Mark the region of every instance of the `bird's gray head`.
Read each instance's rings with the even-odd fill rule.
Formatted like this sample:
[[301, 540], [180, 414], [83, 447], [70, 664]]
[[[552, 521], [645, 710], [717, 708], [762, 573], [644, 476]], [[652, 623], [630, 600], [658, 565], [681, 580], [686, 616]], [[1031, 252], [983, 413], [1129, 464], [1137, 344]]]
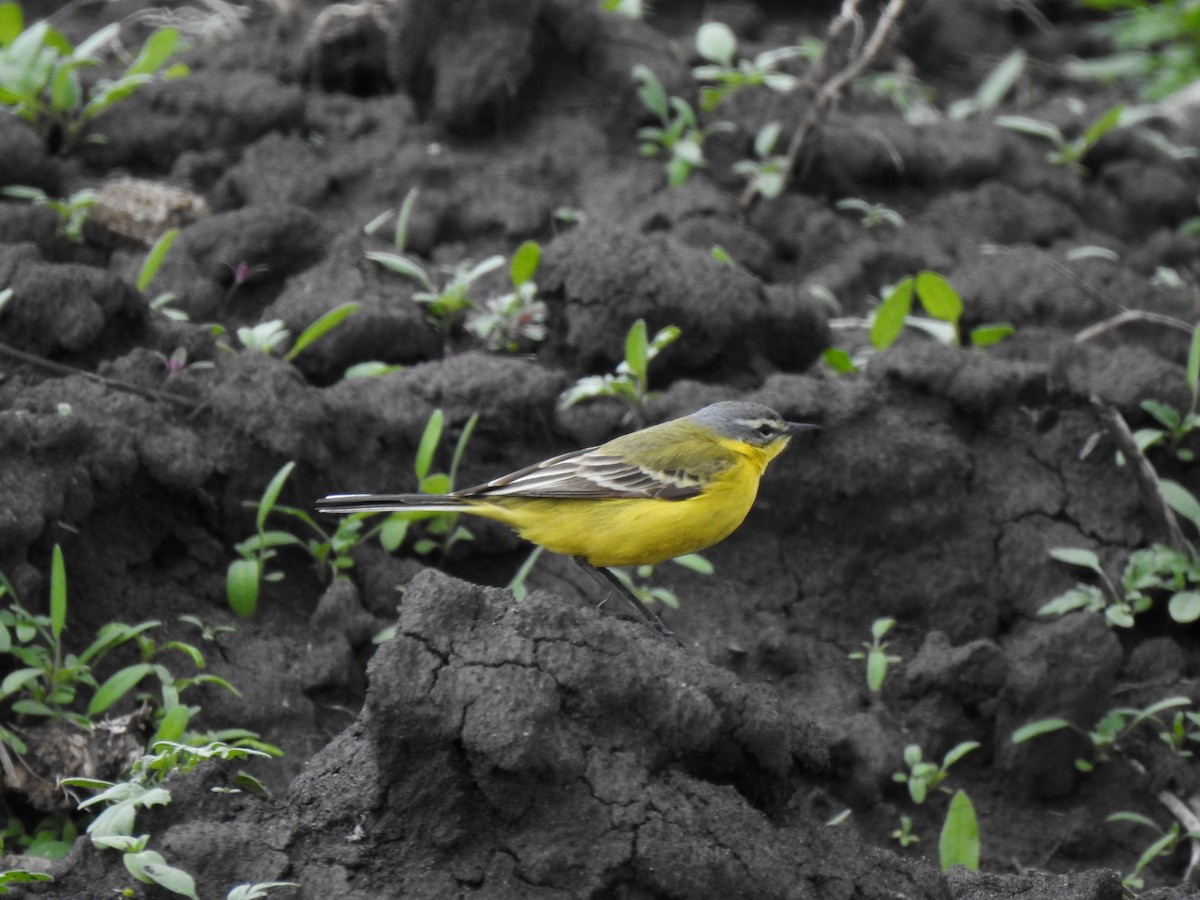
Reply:
[[803, 423], [789, 422], [773, 409], [758, 403], [746, 401], [723, 401], [708, 406], [692, 414], [688, 418], [697, 424], [712, 430], [722, 437], [741, 441], [755, 447], [766, 447], [800, 432], [815, 429], [820, 426]]

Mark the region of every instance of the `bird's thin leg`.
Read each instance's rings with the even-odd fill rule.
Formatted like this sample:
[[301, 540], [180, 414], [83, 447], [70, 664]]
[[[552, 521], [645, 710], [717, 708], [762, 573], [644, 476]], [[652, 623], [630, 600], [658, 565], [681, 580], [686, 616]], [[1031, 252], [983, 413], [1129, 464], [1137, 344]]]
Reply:
[[595, 577], [603, 579], [605, 586], [614, 588], [617, 594], [645, 621], [652, 626], [664, 637], [683, 647], [683, 643], [665, 624], [658, 615], [644, 604], [613, 572], [606, 568], [593, 566], [584, 557], [573, 557], [576, 563]]

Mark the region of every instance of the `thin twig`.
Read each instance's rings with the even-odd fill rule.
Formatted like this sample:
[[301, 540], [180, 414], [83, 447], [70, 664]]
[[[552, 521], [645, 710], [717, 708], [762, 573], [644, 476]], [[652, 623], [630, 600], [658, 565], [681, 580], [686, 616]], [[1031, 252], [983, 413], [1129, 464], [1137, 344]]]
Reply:
[[0, 355], [53, 374], [68, 376], [76, 375], [113, 389], [171, 403], [194, 411], [201, 406], [199, 402], [183, 396], [169, 392], [99, 375], [95, 373], [75, 367], [51, 361], [22, 351], [0, 342]]
[[1178, 318], [1145, 310], [1132, 309], [1090, 326], [1077, 333], [1074, 338], [1075, 342], [1082, 343], [1096, 338], [1110, 331], [1128, 324], [1141, 322], [1174, 328], [1191, 335], [1195, 329], [1194, 325]]
[[[889, 0], [869, 37], [860, 52], [851, 54], [848, 62], [839, 70], [825, 79], [813, 98], [803, 119], [793, 134], [782, 175], [785, 184], [790, 182], [810, 135], [819, 127], [848, 84], [860, 77], [874, 61], [883, 48], [908, 0]], [[828, 53], [833, 39], [848, 25], [859, 19], [857, 9], [859, 0], [845, 0], [841, 10], [831, 24], [826, 43]], [[741, 195], [740, 203], [743, 208], [750, 208], [757, 195], [749, 186]], [[852, 41], [851, 49], [857, 49], [858, 37]]]
[[1188, 545], [1176, 518], [1163, 496], [1157, 474], [1136, 442], [1132, 433], [1120, 412], [1114, 407], [1093, 396], [1089, 399], [1107, 433], [1131, 465], [1143, 498], [1167, 535], [1167, 545], [1184, 553], [1188, 550]]

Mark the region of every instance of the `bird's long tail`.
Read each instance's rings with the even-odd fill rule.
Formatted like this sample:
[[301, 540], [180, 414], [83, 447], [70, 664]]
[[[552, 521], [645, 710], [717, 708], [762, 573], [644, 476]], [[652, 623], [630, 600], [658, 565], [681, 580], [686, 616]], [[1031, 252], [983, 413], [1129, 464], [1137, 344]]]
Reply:
[[460, 499], [450, 495], [418, 494], [336, 494], [323, 497], [315, 506], [320, 513], [347, 514], [362, 512], [391, 512], [396, 511], [419, 512], [460, 512], [469, 511], [469, 505]]

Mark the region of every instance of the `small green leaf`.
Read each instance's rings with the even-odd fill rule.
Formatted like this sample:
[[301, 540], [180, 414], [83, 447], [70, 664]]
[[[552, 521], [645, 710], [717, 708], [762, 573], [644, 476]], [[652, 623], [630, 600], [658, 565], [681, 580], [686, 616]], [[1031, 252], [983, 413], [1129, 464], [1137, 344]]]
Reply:
[[715, 570], [713, 564], [706, 558], [698, 553], [692, 553], [673, 558], [672, 562], [691, 570], [704, 575], [709, 575], [713, 574]]
[[886, 653], [873, 651], [867, 653], [866, 665], [868, 689], [873, 693], [878, 693], [884, 684], [889, 663]]
[[191, 714], [189, 708], [183, 705], [177, 705], [166, 711], [153, 738], [150, 742], [150, 746], [159, 741], [179, 741], [186, 730]]
[[141, 663], [124, 668], [115, 673], [98, 687], [88, 707], [87, 716], [93, 717], [103, 713], [135, 687], [142, 679], [155, 670], [150, 663]]
[[1163, 497], [1168, 506], [1177, 513], [1187, 519], [1200, 530], [1200, 503], [1192, 493], [1176, 482], [1166, 479], [1160, 479], [1159, 486]]
[[997, 323], [978, 326], [970, 332], [969, 339], [972, 346], [977, 347], [984, 347], [994, 345], [1011, 336], [1015, 331], [1015, 327], [1007, 323]]
[[1080, 548], [1053, 548], [1048, 552], [1052, 559], [1071, 565], [1089, 569], [1099, 574], [1103, 572], [1099, 558], [1093, 551]]
[[632, 77], [640, 83], [637, 93], [645, 107], [665, 122], [669, 116], [669, 106], [666, 92], [654, 72], [644, 65], [639, 64], [632, 67]]
[[0, 47], [6, 47], [19, 36], [24, 29], [24, 25], [22, 9], [18, 3], [0, 3]]
[[67, 585], [64, 560], [60, 545], [56, 544], [53, 549], [51, 567], [50, 598], [50, 608], [51, 630], [56, 642], [60, 640], [65, 624], [67, 609]]
[[631, 327], [627, 335], [625, 345], [625, 361], [637, 380], [644, 384], [646, 380], [648, 359], [648, 349], [647, 328], [645, 320], [639, 318]]
[[284, 357], [285, 361], [292, 361], [306, 348], [320, 338], [324, 336], [336, 327], [359, 308], [359, 304], [355, 302], [348, 302], [326, 312], [301, 333], [289, 351]]
[[1061, 718], [1048, 718], [1023, 725], [1014, 731], [1011, 737], [1011, 743], [1020, 743], [1025, 742], [1035, 737], [1072, 727], [1070, 722]]
[[853, 373], [858, 370], [848, 352], [840, 348], [828, 348], [822, 352], [822, 357], [826, 364], [836, 373], [843, 374]]
[[406, 195], [400, 207], [394, 234], [394, 245], [398, 253], [403, 253], [407, 245], [407, 234], [412, 212], [420, 192], [414, 186]]
[[918, 273], [915, 279], [915, 292], [922, 306], [931, 317], [954, 324], [958, 322], [963, 310], [963, 301], [957, 292], [946, 278], [935, 272], [925, 270]]
[[295, 461], [289, 461], [275, 474], [264, 491], [257, 508], [256, 527], [260, 532], [264, 529], [267, 517], [275, 506], [283, 487], [295, 466]]
[[227, 572], [227, 598], [231, 608], [235, 613], [244, 618], [252, 616], [256, 609], [260, 586], [260, 572], [259, 563], [255, 560], [236, 560], [229, 565]]
[[515, 252], [510, 263], [510, 277], [513, 285], [518, 288], [532, 279], [538, 267], [540, 261], [541, 249], [537, 242], [530, 240], [521, 244]]
[[435, 409], [432, 413], [422, 434], [414, 461], [414, 468], [418, 481], [423, 481], [428, 475], [432, 466], [432, 459], [440, 442], [444, 424], [444, 414], [441, 409]]
[[980, 838], [977, 818], [973, 805], [965, 792], [960, 789], [952, 797], [943, 825], [939, 841], [939, 858], [941, 870], [945, 872], [953, 865], [963, 865], [973, 871], [978, 871], [980, 863]]
[[403, 543], [410, 525], [410, 520], [394, 515], [385, 520], [380, 532], [380, 539], [381, 545], [387, 552], [395, 552]]
[[905, 321], [911, 310], [913, 294], [913, 279], [909, 276], [896, 285], [875, 311], [870, 328], [870, 338], [874, 346], [881, 350], [891, 346], [899, 336], [904, 327]]
[[1082, 140], [1085, 147], [1089, 148], [1095, 144], [1098, 140], [1117, 126], [1121, 117], [1125, 110], [1125, 104], [1118, 104], [1110, 109], [1097, 119], [1087, 128], [1082, 136]]
[[146, 40], [138, 56], [126, 71], [125, 75], [151, 75], [157, 72], [173, 54], [177, 45], [179, 36], [178, 31], [172, 28], [158, 28]]
[[737, 48], [737, 41], [730, 27], [720, 22], [706, 22], [697, 30], [695, 42], [697, 51], [703, 58], [727, 68], [732, 66], [733, 58]]
[[168, 251], [179, 234], [179, 228], [172, 228], [160, 236], [148, 253], [137, 277], [136, 285], [138, 292], [144, 292], [157, 274]]
[[1168, 610], [1172, 619], [1178, 623], [1185, 624], [1200, 620], [1200, 593], [1193, 591], [1179, 592], [1171, 597], [1168, 606]]

